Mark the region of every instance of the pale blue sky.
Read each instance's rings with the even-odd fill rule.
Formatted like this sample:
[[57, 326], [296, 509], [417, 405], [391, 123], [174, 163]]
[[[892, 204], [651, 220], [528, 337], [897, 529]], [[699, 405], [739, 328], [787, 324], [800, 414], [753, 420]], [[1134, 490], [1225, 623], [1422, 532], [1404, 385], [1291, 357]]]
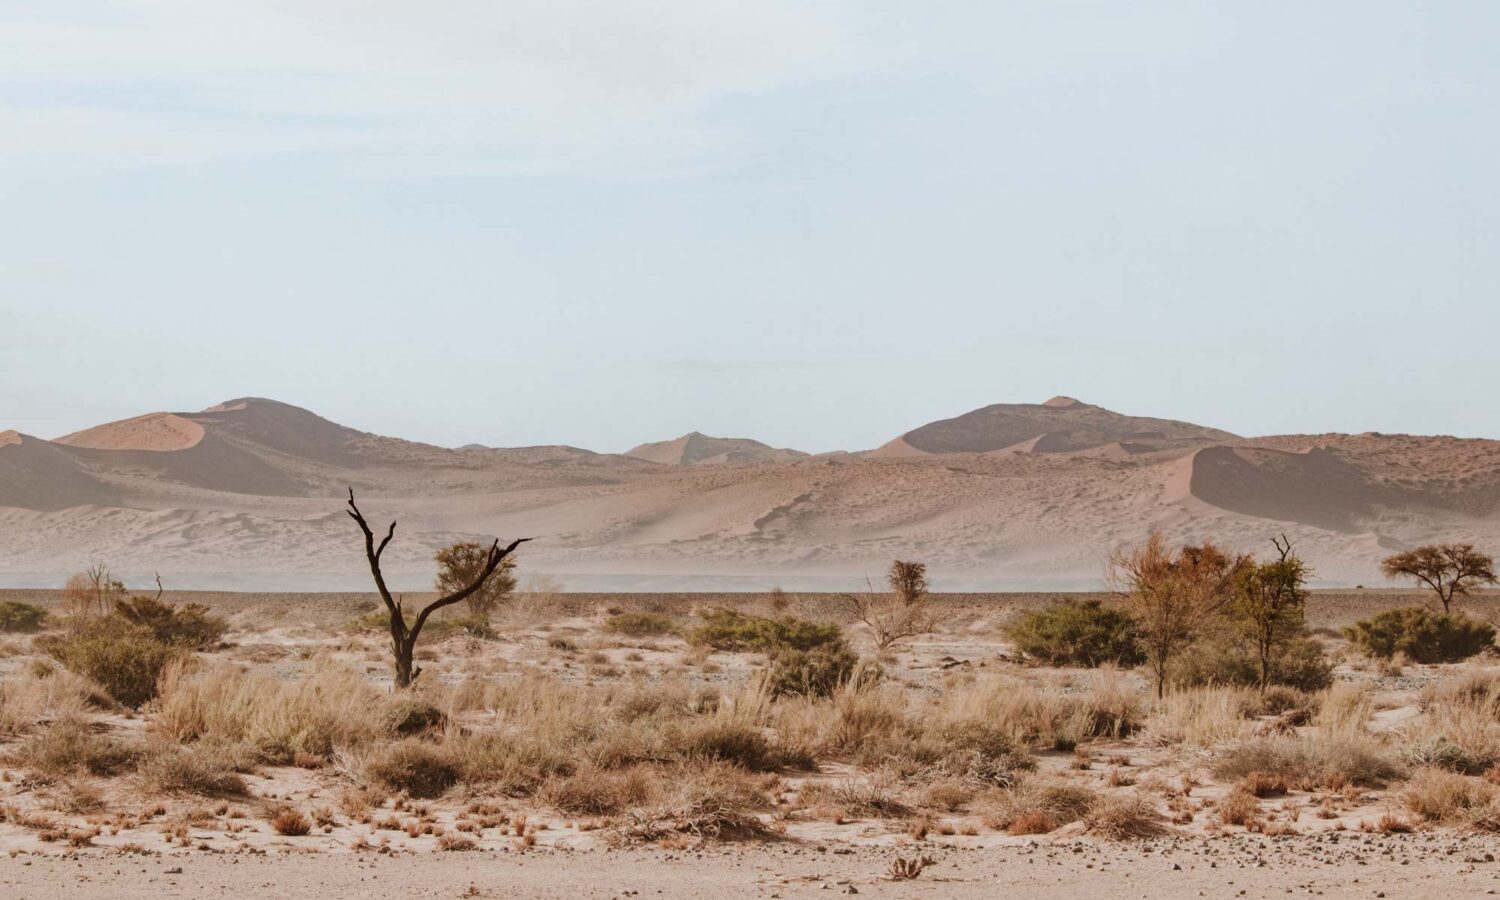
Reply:
[[571, 443], [610, 451], [696, 429], [814, 450], [871, 447], [917, 424], [992, 402], [1040, 401], [1062, 392], [1129, 413], [1178, 417], [1246, 434], [1374, 429], [1500, 437], [1493, 336], [1500, 330], [1500, 5], [1481, 2], [919, 2], [750, 0], [465, 2], [370, 0], [0, 0], [0, 425], [46, 436], [158, 408], [194, 409], [244, 394], [284, 399], [360, 428], [446, 444]]

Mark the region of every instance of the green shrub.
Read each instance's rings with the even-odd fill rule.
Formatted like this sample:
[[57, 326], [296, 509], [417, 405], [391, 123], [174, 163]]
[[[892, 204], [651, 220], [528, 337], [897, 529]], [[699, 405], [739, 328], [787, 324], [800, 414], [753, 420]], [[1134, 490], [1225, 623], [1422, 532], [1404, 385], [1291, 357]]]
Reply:
[[194, 603], [176, 604], [168, 603], [149, 597], [138, 596], [115, 602], [115, 617], [130, 624], [148, 629], [157, 640], [169, 645], [199, 650], [207, 650], [217, 646], [228, 628], [225, 620], [210, 614], [207, 607]]
[[783, 649], [809, 650], [815, 647], [842, 644], [843, 638], [839, 625], [812, 622], [789, 617], [774, 619], [749, 615], [728, 609], [714, 609], [700, 612], [702, 623], [690, 632], [688, 639], [693, 644], [709, 646], [716, 650], [770, 652]]
[[33, 604], [17, 601], [0, 601], [0, 632], [33, 632], [39, 629], [47, 617], [47, 612], [42, 608]]
[[[1195, 642], [1178, 655], [1172, 666], [1172, 681], [1179, 686], [1190, 687], [1208, 685], [1235, 686], [1259, 686], [1259, 664], [1250, 645], [1234, 636], [1222, 635]], [[1270, 683], [1310, 692], [1327, 688], [1333, 682], [1333, 666], [1320, 642], [1308, 635], [1300, 635], [1289, 640], [1272, 662]]]
[[1419, 663], [1458, 662], [1493, 646], [1495, 635], [1494, 626], [1459, 615], [1441, 614], [1419, 607], [1385, 611], [1344, 629], [1344, 635], [1356, 646], [1373, 657], [1389, 659], [1400, 653]]
[[860, 657], [841, 640], [836, 644], [818, 646], [808, 650], [784, 649], [772, 653], [767, 674], [769, 688], [774, 696], [792, 695], [815, 697], [828, 697], [841, 685], [853, 681], [863, 684], [874, 683], [882, 674], [878, 666], [861, 662]]
[[611, 615], [605, 622], [605, 628], [608, 632], [634, 637], [662, 636], [675, 632], [675, 625], [669, 617], [658, 613], [634, 612]]
[[1103, 605], [1099, 600], [1068, 600], [1044, 609], [1027, 612], [1006, 627], [1006, 633], [1019, 652], [1032, 659], [1053, 666], [1076, 666], [1095, 667], [1105, 663], [1134, 666], [1142, 662], [1134, 621], [1125, 611]]
[[185, 650], [159, 640], [150, 629], [112, 618], [95, 620], [68, 635], [49, 635], [35, 639], [36, 646], [72, 672], [90, 679], [102, 687], [118, 702], [136, 708], [156, 696], [158, 678], [168, 663], [182, 655]]

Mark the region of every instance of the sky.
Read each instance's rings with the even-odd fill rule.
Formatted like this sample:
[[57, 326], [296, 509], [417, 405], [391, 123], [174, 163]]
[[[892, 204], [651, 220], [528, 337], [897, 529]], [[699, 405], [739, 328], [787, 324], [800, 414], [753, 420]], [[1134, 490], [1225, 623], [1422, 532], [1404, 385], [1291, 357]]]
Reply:
[[1500, 438], [1494, 335], [1500, 331], [1500, 5], [1486, 2], [1188, 2], [792, 0], [426, 0], [0, 0], [0, 426], [46, 437], [157, 409], [195, 410], [241, 395], [282, 399], [360, 429], [447, 445], [567, 443], [610, 452], [696, 430], [814, 451], [870, 448], [923, 423], [997, 402], [1039, 402], [1061, 393], [1131, 414], [1179, 418], [1244, 434], [1377, 430]]

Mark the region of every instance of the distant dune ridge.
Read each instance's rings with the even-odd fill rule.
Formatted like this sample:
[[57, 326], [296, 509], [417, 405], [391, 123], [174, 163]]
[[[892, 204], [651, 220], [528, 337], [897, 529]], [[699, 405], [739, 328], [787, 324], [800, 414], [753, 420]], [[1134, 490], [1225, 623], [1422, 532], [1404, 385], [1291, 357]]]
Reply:
[[272, 399], [240, 398], [194, 413], [150, 413], [50, 440], [0, 431], [0, 583], [47, 585], [97, 559], [126, 573], [159, 571], [179, 587], [363, 588], [362, 559], [339, 498], [352, 485], [371, 518], [400, 520], [387, 571], [406, 589], [428, 584], [433, 549], [454, 540], [484, 535], [536, 537], [522, 558], [523, 571], [548, 572], [577, 587], [649, 589], [857, 585], [898, 555], [926, 560], [940, 589], [1062, 589], [1098, 587], [1109, 550], [1159, 528], [1180, 541], [1212, 537], [1237, 549], [1264, 551], [1272, 534], [1289, 533], [1324, 583], [1381, 585], [1377, 560], [1394, 549], [1442, 537], [1500, 550], [1500, 441], [1376, 434], [1244, 437], [1190, 423], [1122, 414], [1061, 396], [1040, 404], [997, 404], [912, 429], [871, 452], [813, 456], [747, 439], [692, 434], [614, 454], [564, 446], [450, 449], [361, 432]]

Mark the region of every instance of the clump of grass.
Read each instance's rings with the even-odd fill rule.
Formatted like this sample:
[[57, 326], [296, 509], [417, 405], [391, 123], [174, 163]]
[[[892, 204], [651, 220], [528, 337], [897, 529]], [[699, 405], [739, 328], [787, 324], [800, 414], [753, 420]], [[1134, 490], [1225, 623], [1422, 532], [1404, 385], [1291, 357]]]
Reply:
[[983, 809], [982, 818], [987, 827], [1017, 835], [1045, 833], [1063, 825], [1082, 819], [1101, 801], [1101, 796], [1092, 789], [1058, 780], [1027, 776], [1010, 789], [987, 794], [981, 803]]
[[1109, 796], [1093, 806], [1083, 820], [1089, 832], [1113, 840], [1143, 839], [1159, 836], [1168, 832], [1168, 828], [1161, 813], [1149, 799], [1138, 794], [1122, 796]]
[[1242, 787], [1236, 787], [1223, 797], [1216, 805], [1216, 814], [1220, 823], [1227, 825], [1243, 826], [1247, 827], [1258, 820], [1260, 815], [1260, 805], [1256, 794]]
[[408, 738], [377, 749], [365, 763], [364, 775], [376, 784], [392, 791], [403, 791], [414, 798], [431, 798], [439, 796], [457, 783], [462, 771], [459, 763], [441, 747], [417, 738]]
[[759, 781], [740, 770], [723, 763], [702, 766], [683, 766], [664, 772], [663, 784], [668, 788], [652, 806], [630, 812], [627, 822], [616, 829], [613, 839], [619, 843], [657, 842], [675, 837], [686, 837], [701, 840], [764, 838], [772, 834], [755, 813], [771, 803]]
[[122, 743], [95, 729], [81, 719], [67, 716], [29, 737], [7, 756], [14, 765], [44, 776], [55, 777], [83, 774], [108, 776], [122, 773], [134, 767], [140, 757], [140, 748]]
[[91, 707], [114, 706], [114, 701], [85, 679], [70, 672], [55, 670], [47, 663], [42, 671], [23, 671], [0, 680], [0, 737], [21, 735], [46, 722], [80, 717]]
[[1461, 824], [1494, 814], [1500, 790], [1486, 781], [1439, 769], [1429, 768], [1416, 771], [1400, 793], [1401, 801], [1405, 809], [1422, 821], [1438, 824]]
[[236, 769], [240, 764], [232, 752], [225, 749], [199, 746], [191, 747], [162, 742], [151, 746], [142, 754], [136, 774], [142, 789], [149, 794], [194, 794], [212, 796], [245, 796], [248, 788]]
[[1258, 696], [1254, 690], [1240, 687], [1185, 688], [1170, 692], [1157, 704], [1157, 708], [1146, 724], [1145, 737], [1149, 742], [1164, 746], [1180, 745], [1191, 748], [1209, 748], [1248, 735], [1252, 729], [1249, 719], [1258, 710]]
[[163, 674], [160, 697], [155, 705], [151, 728], [163, 736], [181, 742], [204, 741], [226, 745], [250, 744], [266, 763], [287, 764], [300, 754], [327, 758], [336, 747], [361, 748], [391, 738], [404, 723], [430, 721], [430, 713], [414, 714], [411, 698], [382, 693], [354, 672], [332, 665], [315, 667], [300, 679], [285, 681], [266, 671], [245, 671], [225, 664], [195, 671], [181, 665], [171, 667]]
[[1364, 734], [1325, 734], [1253, 737], [1223, 748], [1212, 761], [1212, 771], [1220, 780], [1238, 780], [1257, 772], [1261, 778], [1276, 777], [1293, 784], [1339, 788], [1347, 784], [1378, 786], [1400, 776], [1402, 769], [1387, 748], [1372, 736]]
[[279, 806], [268, 811], [268, 819], [272, 828], [276, 833], [286, 836], [305, 836], [311, 831], [312, 823], [302, 812], [291, 806]]

